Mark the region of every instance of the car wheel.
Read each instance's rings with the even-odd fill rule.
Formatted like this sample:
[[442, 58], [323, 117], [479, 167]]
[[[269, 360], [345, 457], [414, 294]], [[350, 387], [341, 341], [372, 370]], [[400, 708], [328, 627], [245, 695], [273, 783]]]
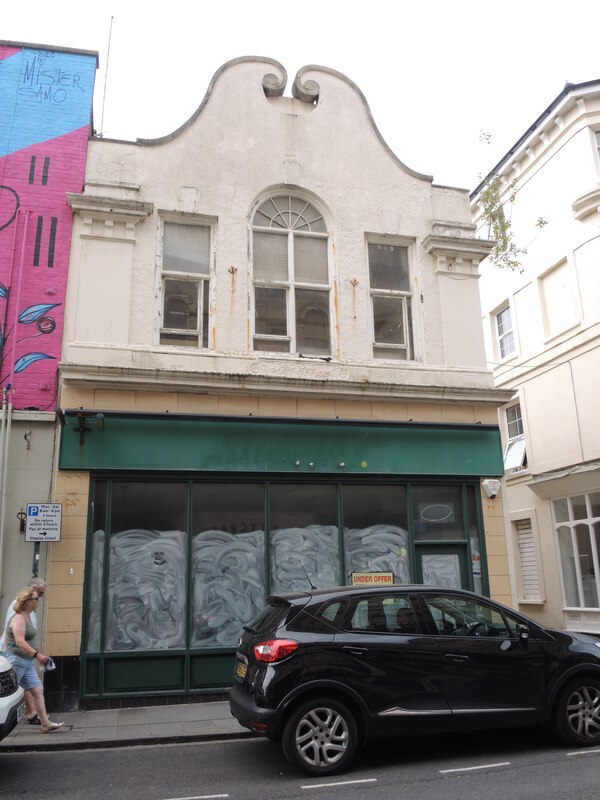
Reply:
[[332, 774], [345, 768], [350, 762], [356, 752], [358, 741], [358, 726], [352, 713], [343, 703], [325, 698], [316, 698], [303, 704], [292, 713], [284, 727], [282, 741], [284, 753], [289, 762], [307, 774], [315, 776]]
[[555, 720], [557, 732], [567, 743], [579, 746], [588, 746], [600, 743], [600, 679], [583, 676], [569, 681], [560, 693], [557, 703]]

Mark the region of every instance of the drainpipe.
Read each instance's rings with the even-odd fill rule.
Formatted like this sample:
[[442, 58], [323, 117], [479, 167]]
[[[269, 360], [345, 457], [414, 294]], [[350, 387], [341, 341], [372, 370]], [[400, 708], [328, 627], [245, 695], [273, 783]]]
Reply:
[[[6, 430], [3, 443], [4, 447], [4, 451], [2, 454], [2, 468], [3, 472], [2, 485], [2, 506], [0, 516], [0, 597], [2, 597], [4, 550], [5, 514], [6, 516], [8, 472], [7, 465], [9, 449], [12, 415], [12, 405], [9, 401], [8, 410], [8, 418], [6, 424]], [[3, 419], [5, 411], [4, 404], [3, 404]]]

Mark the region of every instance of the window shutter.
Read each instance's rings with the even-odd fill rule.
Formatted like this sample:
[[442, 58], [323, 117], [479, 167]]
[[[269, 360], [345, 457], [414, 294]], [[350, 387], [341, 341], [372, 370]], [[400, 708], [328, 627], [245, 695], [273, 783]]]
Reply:
[[534, 540], [530, 519], [516, 521], [515, 525], [517, 534], [517, 540], [520, 559], [521, 575], [523, 595], [523, 600], [542, 600], [540, 588]]

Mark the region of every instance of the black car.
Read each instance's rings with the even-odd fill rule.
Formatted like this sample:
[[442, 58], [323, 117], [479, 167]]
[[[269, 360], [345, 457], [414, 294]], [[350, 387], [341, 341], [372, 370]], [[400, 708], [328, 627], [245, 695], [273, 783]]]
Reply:
[[232, 713], [247, 729], [281, 742], [287, 759], [309, 775], [327, 775], [344, 769], [367, 737], [445, 730], [504, 727], [552, 721], [561, 737], [572, 746], [600, 745], [600, 641], [583, 634], [551, 630], [487, 598], [460, 589], [399, 585], [379, 588], [339, 587], [271, 597], [259, 618], [245, 628], [238, 645], [230, 703]]

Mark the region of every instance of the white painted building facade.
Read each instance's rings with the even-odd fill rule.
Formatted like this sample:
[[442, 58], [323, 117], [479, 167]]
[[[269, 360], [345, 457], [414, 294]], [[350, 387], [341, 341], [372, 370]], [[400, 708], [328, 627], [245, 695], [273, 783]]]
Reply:
[[[467, 191], [440, 186], [402, 164], [381, 139], [361, 91], [346, 77], [325, 67], [306, 67], [295, 78], [292, 98], [283, 95], [288, 76], [277, 61], [251, 57], [230, 61], [217, 72], [198, 111], [180, 130], [158, 141], [90, 140], [84, 192], [69, 195], [74, 221], [60, 378], [61, 432], [55, 499], [65, 507], [64, 540], [51, 550], [50, 581], [67, 588], [53, 608], [46, 634], [51, 652], [67, 659], [81, 653], [81, 695], [91, 701], [136, 694], [209, 692], [228, 685], [234, 643], [246, 614], [255, 613], [267, 591], [296, 589], [310, 578], [318, 585], [349, 582], [353, 569], [382, 570], [384, 561], [397, 582], [445, 580], [511, 601], [501, 499], [481, 495], [481, 479], [502, 473], [496, 408], [512, 394], [495, 388], [485, 361], [477, 269], [492, 245], [475, 237]], [[364, 554], [381, 533], [386, 541], [382, 551]], [[366, 550], [352, 544], [362, 534]]]
[[[527, 251], [518, 256], [523, 270], [498, 269], [488, 259], [481, 267], [480, 285], [487, 356], [499, 388], [515, 390], [514, 397], [500, 412], [506, 467], [504, 489], [514, 606], [551, 626], [600, 633], [600, 425], [597, 400], [600, 368], [600, 81], [567, 86], [491, 172], [502, 177], [504, 208], [510, 220], [517, 248]], [[480, 235], [487, 234], [482, 212], [483, 183], [471, 195], [473, 217]]]

